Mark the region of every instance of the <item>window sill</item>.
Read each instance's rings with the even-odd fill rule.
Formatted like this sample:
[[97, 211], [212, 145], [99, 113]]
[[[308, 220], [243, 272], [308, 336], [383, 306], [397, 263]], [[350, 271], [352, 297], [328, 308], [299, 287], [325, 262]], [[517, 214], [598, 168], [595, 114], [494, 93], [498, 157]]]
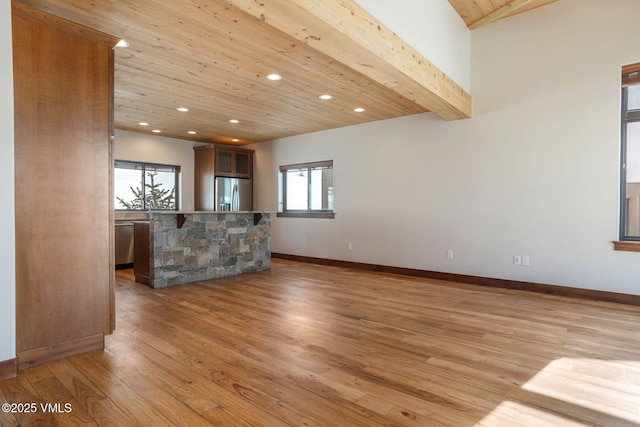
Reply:
[[276, 217], [281, 217], [304, 218], [326, 218], [333, 219], [335, 215], [334, 212], [278, 212]]
[[614, 241], [614, 250], [619, 251], [621, 251], [640, 252], [640, 241]]

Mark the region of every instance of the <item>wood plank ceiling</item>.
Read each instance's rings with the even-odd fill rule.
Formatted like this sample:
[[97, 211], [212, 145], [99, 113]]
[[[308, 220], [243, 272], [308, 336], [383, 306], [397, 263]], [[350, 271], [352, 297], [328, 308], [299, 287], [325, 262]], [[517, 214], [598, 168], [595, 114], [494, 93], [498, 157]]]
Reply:
[[[130, 0], [108, 1], [64, 0], [19, 0], [25, 4], [128, 41], [131, 46], [115, 50], [115, 128], [140, 132], [160, 131], [160, 135], [189, 140], [243, 144], [431, 111], [447, 120], [471, 117], [471, 97], [452, 80], [353, 1], [319, 2], [315, 0], [273, 0], [261, 2], [250, 0]], [[556, 0], [448, 0], [470, 27], [543, 5]], [[282, 81], [270, 81], [265, 77], [272, 72], [283, 75]], [[320, 100], [322, 94], [333, 95], [331, 100]], [[189, 108], [188, 112], [176, 111], [180, 107]]]
[[558, 1], [559, 0], [448, 0], [451, 5], [462, 19], [470, 30], [476, 29], [494, 22], [498, 20], [506, 18]]

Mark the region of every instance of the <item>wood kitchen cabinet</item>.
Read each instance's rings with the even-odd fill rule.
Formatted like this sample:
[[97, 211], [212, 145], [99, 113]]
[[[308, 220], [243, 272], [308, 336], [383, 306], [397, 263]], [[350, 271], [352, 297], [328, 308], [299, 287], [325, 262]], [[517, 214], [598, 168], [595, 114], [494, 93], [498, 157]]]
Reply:
[[252, 178], [252, 170], [253, 150], [242, 149], [229, 147], [229, 148], [217, 146], [215, 150], [216, 161], [215, 164], [215, 173], [217, 176], [221, 176], [241, 178]]
[[113, 46], [119, 40], [16, 2], [12, 2], [15, 132], [16, 348], [20, 370], [75, 354], [104, 348], [104, 335], [112, 332], [115, 324], [114, 294], [113, 195], [111, 187], [113, 162], [111, 153], [113, 76]]
[[194, 207], [196, 211], [208, 211], [215, 210], [214, 186], [215, 182], [215, 147], [210, 145], [204, 146], [194, 147]]
[[215, 176], [253, 179], [253, 160], [254, 150], [216, 144], [211, 145], [194, 147], [194, 167], [195, 171], [194, 182], [195, 211], [208, 211], [217, 210], [214, 196]]
[[134, 229], [134, 273], [135, 281], [143, 284], [150, 285], [151, 277], [150, 259], [151, 249], [151, 245], [149, 229], [149, 221], [133, 221]]

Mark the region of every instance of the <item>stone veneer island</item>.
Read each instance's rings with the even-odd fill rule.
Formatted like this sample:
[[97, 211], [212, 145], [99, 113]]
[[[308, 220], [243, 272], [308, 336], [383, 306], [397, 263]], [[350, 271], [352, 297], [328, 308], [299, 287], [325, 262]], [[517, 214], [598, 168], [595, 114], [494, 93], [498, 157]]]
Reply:
[[135, 251], [134, 273], [137, 281], [155, 288], [162, 288], [175, 285], [261, 271], [270, 269], [271, 253], [270, 213], [260, 212], [155, 212], [151, 211], [148, 221], [134, 221]]

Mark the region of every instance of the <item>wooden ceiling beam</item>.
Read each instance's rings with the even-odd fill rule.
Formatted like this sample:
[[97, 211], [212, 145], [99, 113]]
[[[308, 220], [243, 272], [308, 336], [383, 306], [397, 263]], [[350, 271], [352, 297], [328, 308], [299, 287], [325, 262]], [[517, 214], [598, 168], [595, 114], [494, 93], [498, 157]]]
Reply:
[[559, 0], [512, 0], [480, 19], [468, 25], [469, 30], [473, 30], [511, 16], [539, 7], [558, 1]]
[[[267, 2], [257, 2], [253, 0], [226, 0], [227, 4], [253, 16], [270, 26], [292, 37], [348, 67], [361, 73], [447, 120], [454, 120], [472, 117], [471, 96], [450, 78], [352, 0], [342, 0], [331, 2], [312, 0], [271, 0]], [[190, 0], [196, 4], [200, 1]]]

